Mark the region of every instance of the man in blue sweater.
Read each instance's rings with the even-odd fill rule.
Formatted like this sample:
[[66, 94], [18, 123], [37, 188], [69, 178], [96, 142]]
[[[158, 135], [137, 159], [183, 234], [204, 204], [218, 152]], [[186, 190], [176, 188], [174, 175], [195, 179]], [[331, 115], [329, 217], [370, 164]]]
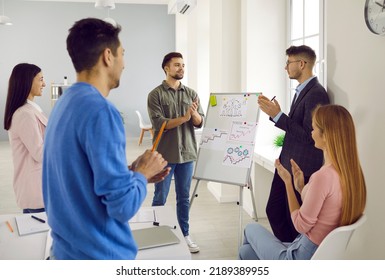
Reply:
[[51, 259], [135, 259], [137, 252], [137, 247], [131, 232], [128, 221], [139, 209], [147, 193], [146, 183], [163, 180], [170, 170], [166, 168], [167, 163], [159, 153], [147, 151], [131, 164], [127, 166], [125, 149], [126, 145], [124, 128], [120, 114], [114, 105], [106, 99], [111, 89], [118, 87], [121, 74], [124, 68], [123, 49], [118, 36], [121, 28], [99, 19], [88, 18], [76, 22], [70, 30], [67, 39], [67, 48], [77, 74], [77, 82], [64, 92], [56, 104], [50, 116], [45, 135], [43, 166], [43, 195], [49, 224], [52, 230], [53, 244], [51, 250]]

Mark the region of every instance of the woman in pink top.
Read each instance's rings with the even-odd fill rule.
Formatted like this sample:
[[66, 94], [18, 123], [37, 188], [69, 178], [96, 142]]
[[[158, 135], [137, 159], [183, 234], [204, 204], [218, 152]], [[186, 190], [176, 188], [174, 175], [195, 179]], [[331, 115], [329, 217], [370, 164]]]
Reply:
[[41, 95], [45, 84], [41, 70], [38, 66], [26, 63], [21, 63], [14, 67], [10, 77], [4, 119], [4, 129], [8, 131], [10, 143], [12, 150], [14, 169], [13, 185], [17, 203], [24, 213], [29, 213], [44, 212], [44, 207], [42, 192], [42, 169], [43, 147], [44, 133], [47, 123], [47, 119], [38, 105], [34, 102], [34, 98]]
[[[275, 164], [279, 175], [285, 183], [288, 202], [293, 223], [296, 229], [301, 234], [291, 243], [283, 243], [269, 231], [257, 223], [247, 225], [244, 232], [244, 242], [239, 251], [239, 259], [311, 259], [318, 246], [330, 231], [338, 227], [351, 224], [358, 220], [364, 211], [366, 203], [366, 186], [358, 155], [354, 124], [351, 115], [344, 107], [337, 105], [325, 105], [316, 107], [313, 113], [312, 124], [313, 128], [312, 135], [316, 148], [322, 149], [324, 157], [324, 164], [321, 169], [312, 175], [307, 185], [304, 186], [304, 176], [299, 166], [292, 160], [292, 168], [291, 173], [282, 166], [278, 159]], [[301, 193], [302, 205], [300, 205], [294, 193], [293, 184], [296, 190]]]

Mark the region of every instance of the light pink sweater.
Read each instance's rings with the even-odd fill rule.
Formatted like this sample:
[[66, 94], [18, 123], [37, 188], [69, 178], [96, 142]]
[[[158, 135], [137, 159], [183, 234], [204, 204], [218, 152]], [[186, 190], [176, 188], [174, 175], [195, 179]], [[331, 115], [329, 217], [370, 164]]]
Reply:
[[32, 105], [27, 103], [15, 111], [12, 119], [12, 123], [8, 133], [13, 156], [14, 172], [13, 185], [17, 204], [21, 209], [30, 208], [35, 209], [44, 207], [42, 192], [42, 169], [43, 147], [44, 133], [47, 122], [47, 118], [36, 108]]
[[304, 234], [314, 243], [319, 245], [326, 235], [339, 226], [342, 204], [342, 194], [339, 176], [332, 165], [323, 166], [323, 167], [312, 175], [308, 183], [304, 188], [301, 194], [301, 197], [303, 202], [301, 207], [291, 213], [292, 220], [295, 227], [298, 232]]

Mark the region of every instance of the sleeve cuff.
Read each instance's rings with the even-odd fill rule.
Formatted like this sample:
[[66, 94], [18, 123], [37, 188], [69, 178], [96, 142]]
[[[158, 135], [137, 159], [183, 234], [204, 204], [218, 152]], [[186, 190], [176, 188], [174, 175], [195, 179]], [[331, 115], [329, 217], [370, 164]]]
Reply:
[[273, 120], [275, 123], [278, 122], [278, 121], [283, 113], [281, 110], [273, 119]]

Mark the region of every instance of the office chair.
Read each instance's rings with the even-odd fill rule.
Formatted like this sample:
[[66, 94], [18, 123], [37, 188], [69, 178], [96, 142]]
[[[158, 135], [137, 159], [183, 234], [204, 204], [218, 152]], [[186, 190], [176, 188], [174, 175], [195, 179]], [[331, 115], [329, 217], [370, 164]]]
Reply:
[[139, 126], [141, 129], [141, 131], [139, 139], [139, 145], [141, 145], [143, 138], [145, 132], [148, 131], [150, 132], [152, 137], [153, 137], [154, 134], [153, 133], [152, 125], [144, 122], [141, 113], [137, 110], [135, 111], [138, 117], [139, 121]]
[[363, 215], [354, 223], [350, 225], [344, 226], [339, 227], [330, 232], [321, 243], [312, 257], [311, 260], [340, 260], [344, 259], [346, 250], [353, 234], [355, 230], [365, 223], [367, 218], [365, 214], [361, 214]]

